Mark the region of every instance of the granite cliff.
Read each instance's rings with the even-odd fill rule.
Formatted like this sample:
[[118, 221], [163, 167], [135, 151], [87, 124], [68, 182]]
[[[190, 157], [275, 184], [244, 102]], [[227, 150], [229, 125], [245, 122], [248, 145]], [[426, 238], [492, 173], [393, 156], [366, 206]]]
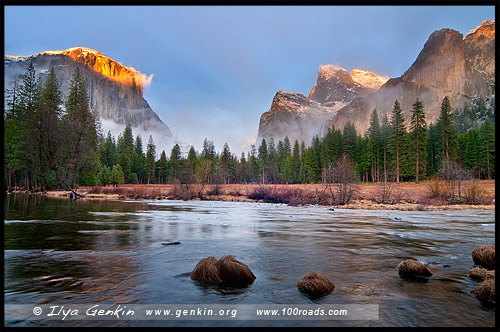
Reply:
[[261, 115], [257, 143], [263, 138], [281, 140], [287, 135], [292, 143], [296, 140], [310, 143], [312, 137], [326, 133], [321, 130], [323, 124], [334, 119], [336, 112], [347, 105], [358, 96], [363, 96], [375, 91], [378, 87], [388, 80], [371, 72], [355, 69], [350, 73], [343, 68], [331, 64], [322, 66], [318, 70], [317, 82], [313, 87], [308, 97], [298, 93], [278, 91], [273, 99], [270, 109]]
[[[329, 127], [343, 128], [347, 122], [353, 123], [358, 133], [363, 135], [369, 127], [369, 120], [374, 108], [378, 110], [380, 120], [384, 114], [389, 114], [392, 109], [395, 99], [399, 100], [406, 119], [410, 118], [410, 112], [413, 102], [418, 98], [423, 101], [429, 123], [436, 121], [439, 116], [441, 102], [445, 96], [449, 96], [453, 107], [460, 108], [471, 102], [472, 98], [493, 96], [495, 89], [495, 21], [484, 21], [481, 25], [469, 32], [465, 37], [457, 31], [450, 29], [442, 29], [432, 33], [414, 62], [402, 76], [388, 80], [375, 74], [354, 69], [350, 74], [345, 69], [332, 65], [320, 66], [316, 85], [312, 89], [308, 98], [303, 97], [299, 108], [290, 103], [285, 107], [279, 105], [283, 92], [277, 94], [269, 110], [261, 115], [257, 143], [263, 138], [281, 139], [286, 135], [302, 140], [308, 145], [314, 135], [324, 135]], [[316, 102], [313, 107], [306, 106], [312, 101]]]
[[143, 97], [143, 87], [151, 82], [152, 76], [146, 76], [133, 68], [125, 66], [97, 51], [82, 47], [76, 47], [63, 51], [48, 51], [30, 56], [4, 56], [4, 81], [7, 88], [15, 78], [21, 79], [31, 61], [34, 66], [37, 76], [43, 79], [48, 73], [49, 69], [53, 66], [60, 85], [60, 89], [64, 100], [68, 92], [71, 80], [75, 67], [79, 68], [87, 84], [90, 107], [99, 114], [103, 125], [104, 135], [109, 131], [116, 137], [121, 133], [127, 124], [133, 127], [134, 135], [141, 134], [144, 144], [151, 133], [156, 142], [173, 137], [171, 130], [158, 116]]

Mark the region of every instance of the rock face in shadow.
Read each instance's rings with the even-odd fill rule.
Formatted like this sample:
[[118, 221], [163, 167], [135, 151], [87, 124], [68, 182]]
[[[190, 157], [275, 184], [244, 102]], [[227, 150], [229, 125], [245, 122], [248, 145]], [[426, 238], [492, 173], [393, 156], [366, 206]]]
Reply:
[[283, 140], [287, 135], [292, 143], [296, 140], [310, 143], [311, 138], [317, 134], [318, 127], [327, 120], [332, 119], [338, 107], [327, 107], [298, 93], [289, 92], [280, 90], [276, 94], [269, 110], [261, 115], [257, 142], [258, 146], [264, 137], [268, 142], [271, 137], [276, 141]]
[[354, 98], [373, 92], [387, 80], [373, 73], [356, 69], [350, 73], [343, 68], [332, 65], [324, 65], [319, 68], [317, 80], [308, 97], [298, 93], [279, 90], [273, 99], [270, 109], [261, 115], [259, 126], [257, 145], [264, 137], [267, 141], [272, 137], [275, 141], [282, 140], [287, 136], [292, 143], [296, 140], [309, 144], [314, 136], [326, 134], [328, 128], [323, 128], [325, 123], [334, 119], [338, 110], [350, 103]]
[[[324, 136], [332, 126], [342, 130], [348, 122], [354, 125], [358, 133], [362, 135], [366, 132], [373, 109], [377, 109], [379, 119], [392, 110], [395, 99], [399, 101], [404, 113], [405, 119], [409, 119], [413, 102], [418, 98], [424, 103], [428, 124], [438, 120], [442, 101], [445, 96], [449, 97], [453, 107], [462, 107], [474, 97], [486, 97], [494, 94], [495, 76], [495, 21], [485, 21], [478, 27], [468, 33], [465, 37], [457, 31], [450, 29], [441, 29], [431, 34], [412, 66], [401, 77], [386, 79], [376, 74], [355, 69], [350, 73], [345, 69], [332, 65], [321, 66], [318, 72], [318, 78], [308, 97], [295, 93], [279, 91], [274, 98], [269, 110], [261, 115], [258, 134], [257, 145], [264, 138], [283, 139], [287, 134], [293, 143], [292, 136], [309, 144], [314, 135]], [[292, 95], [301, 102], [285, 102], [292, 100], [286, 94]]]
[[[126, 67], [97, 51], [81, 47], [77, 47], [62, 51], [49, 51], [25, 57], [4, 56], [5, 83], [7, 87], [16, 76], [21, 81], [31, 60], [32, 60], [37, 76], [44, 80], [52, 66], [59, 81], [61, 91], [64, 100], [68, 92], [74, 70], [77, 66], [86, 81], [90, 107], [97, 112], [102, 120], [109, 120], [123, 128], [126, 124], [143, 131], [154, 131], [167, 138], [171, 138], [172, 134], [170, 129], [151, 108], [147, 101], [143, 97], [143, 86], [150, 83], [152, 76], [147, 76], [130, 67]], [[145, 142], [148, 137], [142, 137]], [[116, 137], [118, 133], [113, 133]]]
[[464, 39], [462, 34], [452, 29], [442, 29], [432, 33], [414, 63], [402, 76], [388, 80], [378, 91], [372, 94], [354, 99], [350, 104], [338, 111], [336, 117], [328, 122], [327, 127], [334, 126], [341, 129], [347, 122], [354, 123], [357, 133], [363, 133], [369, 128], [369, 119], [374, 108], [378, 110], [380, 119], [385, 114], [389, 114], [396, 99], [400, 102], [405, 118], [409, 118], [413, 102], [418, 98], [424, 103], [428, 124], [438, 120], [442, 101], [445, 96], [449, 97], [453, 107], [461, 108], [474, 97], [480, 96], [484, 98], [494, 93], [495, 59], [495, 21], [485, 21], [481, 26], [471, 31]]

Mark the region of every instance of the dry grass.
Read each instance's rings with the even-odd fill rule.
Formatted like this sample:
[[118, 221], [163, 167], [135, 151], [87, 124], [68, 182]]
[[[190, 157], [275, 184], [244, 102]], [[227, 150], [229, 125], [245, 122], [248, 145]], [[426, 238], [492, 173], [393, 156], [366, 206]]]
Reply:
[[[214, 190], [215, 185], [207, 185], [203, 187], [197, 184], [189, 184], [189, 191], [185, 191], [186, 187], [174, 189], [175, 184], [152, 184], [148, 185], [132, 184], [123, 184], [116, 187], [79, 187], [78, 192], [83, 194], [98, 193], [93, 197], [98, 199], [97, 194], [109, 195], [112, 200], [117, 198], [140, 199], [156, 199], [180, 197], [179, 199], [202, 199], [232, 201], [259, 201], [255, 198], [253, 199], [261, 187], [266, 189], [261, 194], [265, 197], [260, 201], [265, 201], [267, 195], [272, 202], [280, 201], [292, 205], [312, 204], [329, 205], [333, 204], [331, 195], [324, 184], [233, 184], [219, 185], [218, 189]], [[367, 183], [357, 184], [357, 191], [354, 195], [351, 202], [342, 207], [346, 208], [373, 209], [429, 210], [442, 209], [471, 209], [484, 208], [493, 209], [495, 202], [495, 180], [483, 180], [477, 182], [482, 196], [481, 203], [490, 203], [490, 205], [451, 205], [446, 199], [434, 198], [429, 198], [429, 181], [423, 181], [418, 184], [408, 183], [392, 184], [391, 193], [404, 193], [395, 204], [376, 204], [380, 194], [380, 183]], [[55, 197], [59, 196], [64, 197], [66, 196], [58, 194], [65, 191], [56, 191], [47, 193]], [[218, 191], [220, 195], [207, 195]], [[393, 198], [388, 203], [395, 203]], [[87, 194], [86, 199], [93, 198]], [[184, 194], [179, 196], [175, 192]]]
[[432, 276], [432, 272], [422, 263], [417, 260], [413, 259], [409, 259], [400, 263], [397, 267], [400, 276], [411, 277], [428, 277]]
[[191, 272], [190, 277], [191, 279], [200, 283], [217, 285], [221, 283], [221, 279], [217, 268], [214, 264], [218, 261], [214, 256], [210, 256], [199, 261], [194, 270]]
[[478, 299], [484, 302], [490, 302], [495, 303], [495, 279], [493, 278], [488, 278], [485, 280], [475, 288], [471, 290], [471, 293], [475, 295]]
[[478, 265], [491, 270], [495, 269], [495, 245], [487, 244], [474, 248], [472, 252], [472, 257], [475, 265]]
[[334, 285], [327, 277], [320, 273], [316, 272], [311, 272], [298, 281], [298, 288], [300, 292], [308, 294], [314, 296], [322, 296], [327, 295], [333, 292], [335, 287]]
[[234, 256], [229, 255], [221, 257], [219, 260], [212, 256], [202, 259], [191, 273], [190, 278], [195, 281], [205, 284], [209, 284], [221, 286], [238, 287], [243, 287], [252, 283], [256, 278], [248, 266], [240, 261], [236, 260]]
[[235, 257], [231, 255], [220, 257], [220, 259], [215, 263], [216, 268], [217, 268], [222, 281], [220, 285], [225, 286], [242, 287], [251, 284], [256, 278], [255, 276], [247, 265], [235, 259]]
[[302, 190], [298, 188], [281, 186], [260, 186], [254, 189], [249, 195], [248, 193], [248, 198], [269, 203], [281, 203], [290, 205], [294, 206], [298, 205], [313, 204], [315, 203], [315, 197], [307, 194]]
[[489, 272], [487, 269], [480, 267], [474, 267], [469, 271], [468, 276], [473, 279], [480, 280], [485, 280]]

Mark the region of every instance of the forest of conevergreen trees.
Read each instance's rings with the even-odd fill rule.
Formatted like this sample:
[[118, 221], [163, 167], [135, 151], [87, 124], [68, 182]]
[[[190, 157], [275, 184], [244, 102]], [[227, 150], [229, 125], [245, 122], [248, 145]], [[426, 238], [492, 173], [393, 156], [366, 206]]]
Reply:
[[325, 137], [315, 137], [307, 146], [305, 142], [291, 141], [286, 136], [283, 141], [263, 140], [249, 152], [238, 157], [231, 152], [227, 142], [218, 153], [212, 141], [204, 139], [202, 152], [197, 152], [192, 145], [187, 153], [176, 143], [167, 157], [165, 150], [158, 154], [151, 135], [144, 151], [141, 136], [134, 137], [130, 125], [116, 139], [109, 133], [102, 135], [98, 118], [90, 109], [84, 79], [77, 68], [74, 73], [67, 98], [63, 104], [57, 79], [52, 68], [44, 82], [35, 79], [35, 71], [31, 63], [21, 82], [14, 82], [13, 89], [6, 91], [8, 106], [4, 113], [4, 184], [7, 190], [18, 188], [38, 191], [56, 188], [73, 188], [79, 185], [89, 186], [128, 183], [193, 183], [212, 184], [235, 183], [313, 183], [331, 181], [328, 175], [340, 157], [347, 159], [354, 165], [356, 178], [361, 182], [404, 181], [422, 181], [430, 176], [495, 179], [495, 110], [494, 99], [476, 98], [463, 109], [453, 111], [448, 96], [443, 99], [439, 119], [428, 126], [423, 103], [418, 99], [414, 102], [409, 119], [405, 119], [397, 99], [389, 115], [379, 119], [377, 110], [373, 110], [368, 131], [362, 135], [357, 133], [353, 124], [348, 123], [342, 128], [330, 128]]

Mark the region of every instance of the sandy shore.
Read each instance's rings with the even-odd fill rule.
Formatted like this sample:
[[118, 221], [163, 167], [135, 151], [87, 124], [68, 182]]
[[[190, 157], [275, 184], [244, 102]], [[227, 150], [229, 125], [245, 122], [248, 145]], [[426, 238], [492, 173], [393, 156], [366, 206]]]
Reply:
[[[485, 209], [491, 210], [495, 209], [495, 180], [490, 180], [478, 181], [480, 191], [488, 204], [469, 205], [465, 204], [449, 204], [440, 200], [429, 198], [430, 191], [428, 182], [393, 184], [391, 188], [392, 202], [388, 204], [377, 203], [382, 191], [380, 184], [372, 183], [357, 184], [357, 189], [350, 203], [345, 205], [334, 207], [341, 209], [401, 210], [406, 211]], [[77, 192], [86, 196], [80, 199], [90, 200], [94, 199], [105, 200], [140, 199], [172, 199], [171, 195], [174, 185], [144, 185], [124, 184], [117, 187], [79, 187]], [[193, 192], [201, 191], [203, 200], [243, 202], [255, 202], [259, 201], [248, 197], [255, 189], [261, 186], [257, 184], [229, 184], [219, 186], [219, 192], [215, 195], [213, 186], [190, 185], [188, 191]], [[318, 196], [328, 197], [329, 193], [324, 184], [275, 185], [269, 184], [264, 187], [280, 190], [298, 190], [311, 197], [311, 202], [315, 203], [313, 198]], [[50, 191], [42, 194], [49, 197], [69, 199], [70, 191], [64, 190]], [[322, 205], [331, 205], [323, 201]]]

